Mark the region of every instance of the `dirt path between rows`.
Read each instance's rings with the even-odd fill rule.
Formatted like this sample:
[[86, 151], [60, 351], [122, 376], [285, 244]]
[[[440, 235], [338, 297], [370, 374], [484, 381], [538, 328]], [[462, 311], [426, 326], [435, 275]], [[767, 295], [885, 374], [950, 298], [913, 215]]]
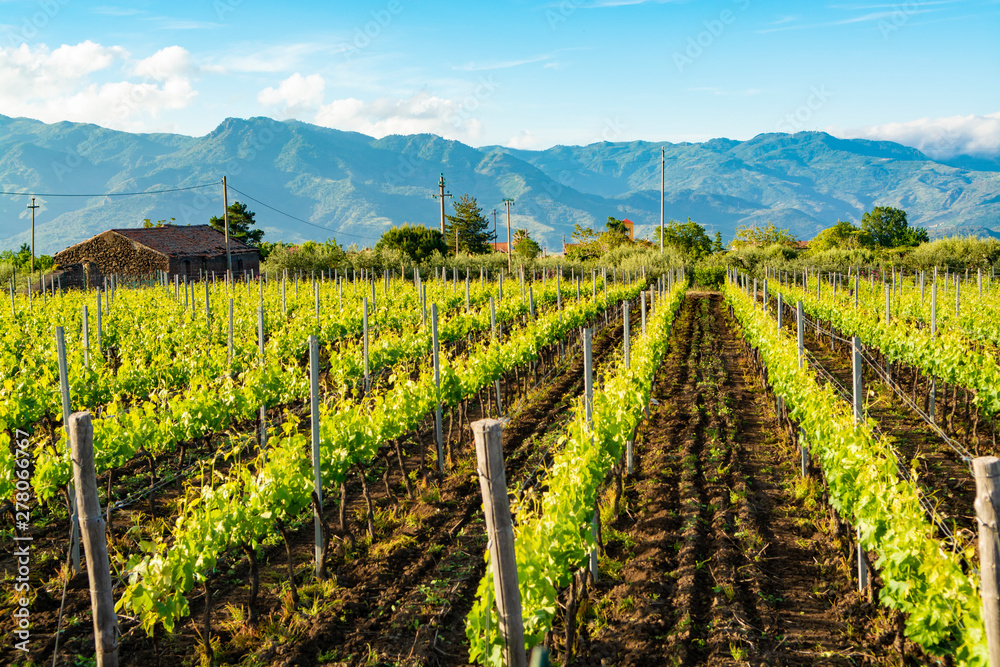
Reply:
[[636, 474], [628, 480], [622, 513], [605, 527], [606, 553], [601, 560], [601, 575], [578, 619], [584, 628], [576, 643], [577, 665], [852, 665], [899, 661], [886, 637], [876, 636], [875, 609], [854, 592], [843, 545], [830, 537], [819, 482], [802, 480], [798, 472], [798, 455], [782, 427], [717, 293], [689, 293], [673, 330], [670, 347], [653, 389], [654, 408], [637, 437]]

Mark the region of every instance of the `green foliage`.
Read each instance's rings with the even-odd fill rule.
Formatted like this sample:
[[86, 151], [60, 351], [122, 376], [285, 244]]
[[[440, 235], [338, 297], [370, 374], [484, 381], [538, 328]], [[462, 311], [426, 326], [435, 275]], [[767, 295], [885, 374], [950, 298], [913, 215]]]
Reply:
[[809, 243], [808, 253], [810, 255], [832, 249], [845, 249], [849, 250], [870, 247], [875, 244], [873, 239], [869, 233], [846, 221], [838, 221], [835, 225], [820, 232]]
[[[263, 239], [264, 231], [260, 229], [255, 229], [255, 213], [249, 210], [247, 205], [235, 200], [228, 208], [229, 228], [230, 238], [234, 238], [252, 247], [258, 247]], [[214, 215], [209, 221], [211, 227], [221, 232], [225, 232], [225, 219]]]
[[606, 231], [627, 236], [628, 233], [627, 228], [623, 220], [610, 216], [609, 216], [605, 225]]
[[696, 285], [707, 288], [713, 289], [717, 289], [721, 287], [723, 283], [725, 275], [725, 267], [716, 265], [702, 264], [697, 264], [693, 270], [693, 276]]
[[1000, 240], [992, 238], [983, 239], [972, 237], [960, 237], [956, 236], [941, 239], [918, 246], [907, 256], [905, 263], [908, 268], [917, 269], [935, 266], [955, 270], [968, 268], [975, 269], [987, 269], [1000, 261]]
[[[154, 224], [149, 217], [143, 220], [143, 228], [147, 229], [157, 227], [172, 226], [175, 222], [175, 218], [171, 217], [169, 221], [165, 220], [157, 220]], [[218, 229], [222, 230], [221, 224]]]
[[534, 240], [533, 240], [525, 229], [519, 229], [515, 231], [512, 239], [515, 258], [522, 263], [531, 261], [535, 259], [541, 254], [542, 250], [541, 246]]
[[[559, 590], [570, 582], [574, 570], [586, 565], [589, 551], [595, 547], [590, 526], [598, 493], [611, 467], [622, 457], [626, 441], [642, 417], [644, 407], [648, 404], [652, 380], [666, 349], [670, 325], [683, 300], [686, 284], [678, 282], [671, 293], [661, 302], [648, 326], [648, 335], [634, 337], [630, 366], [622, 364], [608, 370], [600, 390], [594, 395], [593, 426], [589, 425], [582, 401], [576, 401], [571, 419], [558, 441], [557, 453], [547, 471], [547, 489], [537, 505], [537, 512], [527, 511], [518, 516], [515, 544], [519, 588], [521, 595], [525, 645], [527, 650], [543, 641], [557, 612]], [[487, 573], [480, 581], [476, 599], [466, 621], [470, 661], [493, 665], [504, 649], [499, 632], [492, 577]]]
[[307, 241], [297, 246], [280, 242], [273, 244], [269, 244], [266, 260], [261, 267], [261, 272], [281, 274], [285, 269], [291, 273], [301, 271], [308, 273], [313, 271], [317, 272], [343, 268], [348, 260], [344, 249], [332, 238], [321, 244], [314, 241]]
[[[665, 224], [663, 232], [663, 245], [676, 248], [690, 259], [696, 259], [701, 256], [712, 252], [712, 241], [707, 234], [703, 226], [692, 221], [689, 216], [687, 223], [682, 223], [672, 220]], [[721, 247], [721, 234], [717, 234], [717, 241]]]
[[458, 251], [470, 254], [483, 254], [493, 251], [490, 243], [495, 239], [489, 222], [485, 217], [475, 198], [467, 194], [463, 194], [459, 200], [454, 202], [455, 215], [446, 215], [445, 241], [449, 252], [454, 253], [456, 248], [456, 233], [458, 237]]
[[794, 248], [799, 240], [786, 229], [779, 229], [772, 222], [765, 226], [737, 226], [736, 235], [730, 244], [731, 248], [753, 247], [762, 248], [775, 245]]
[[383, 233], [375, 247], [376, 252], [384, 256], [391, 250], [398, 250], [408, 263], [421, 264], [433, 255], [435, 251], [443, 255], [447, 253], [449, 248], [440, 230], [418, 225], [404, 224], [392, 228]]
[[869, 234], [875, 244], [885, 248], [891, 248], [907, 246], [915, 246], [928, 241], [927, 231], [922, 228], [910, 227], [904, 210], [886, 206], [877, 206], [871, 211], [865, 213], [862, 217], [861, 229]]
[[[957, 665], [989, 665], [979, 592], [975, 580], [963, 571], [961, 559], [974, 560], [974, 546], [961, 555], [937, 538], [938, 529], [928, 520], [915, 485], [900, 478], [899, 462], [891, 441], [874, 433], [869, 420], [855, 425], [849, 404], [841, 399], [829, 384], [819, 384], [809, 367], [799, 368], [796, 343], [778, 328], [774, 320], [737, 287], [727, 283], [725, 297], [734, 310], [749, 343], [756, 348], [768, 372], [768, 380], [775, 394], [783, 398], [817, 464], [822, 467], [832, 507], [858, 529], [860, 545], [878, 555], [875, 563], [883, 583], [878, 595], [881, 603], [906, 614], [906, 636], [933, 655], [952, 655]], [[811, 315], [844, 315], [832, 323], [849, 335], [853, 331], [841, 323], [859, 324], [880, 334], [865, 342], [879, 347], [891, 358], [908, 345], [913, 334], [885, 327], [870, 312], [856, 317], [851, 308], [823, 306], [807, 292], [793, 290], [792, 299], [801, 297]], [[892, 336], [901, 342], [890, 350], [879, 345]]]
[[722, 237], [721, 232], [716, 232], [712, 244], [710, 251], [714, 254], [724, 252], [725, 249], [722, 241]]

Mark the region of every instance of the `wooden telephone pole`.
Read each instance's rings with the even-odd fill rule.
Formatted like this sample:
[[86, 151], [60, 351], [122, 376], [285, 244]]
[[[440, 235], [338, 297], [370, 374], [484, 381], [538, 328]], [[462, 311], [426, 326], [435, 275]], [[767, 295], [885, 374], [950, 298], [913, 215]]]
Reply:
[[661, 178], [660, 225], [660, 250], [662, 254], [664, 251], [664, 207], [665, 185], [665, 149], [661, 146]]
[[[31, 210], [32, 221], [31, 225], [31, 250], [30, 271], [32, 275], [34, 272], [35, 248], [35, 210], [41, 207], [35, 204], [35, 198], [32, 196], [31, 204], [27, 208]], [[30, 287], [30, 280], [29, 282], [29, 289]]]
[[507, 228], [508, 246], [507, 250], [508, 258], [508, 273], [511, 273], [512, 269], [512, 256], [511, 235], [510, 212], [510, 207], [514, 204], [514, 200], [510, 198], [505, 198], [502, 203], [506, 206], [507, 220]]
[[440, 199], [441, 206], [440, 229], [443, 236], [445, 233], [445, 198], [454, 196], [449, 193], [445, 193], [445, 181], [442, 173], [440, 177], [439, 184], [440, 193], [433, 196]]
[[227, 177], [223, 176], [222, 181], [224, 193], [224, 220], [225, 236], [227, 263], [227, 280], [231, 280], [232, 276], [232, 268], [230, 242], [228, 204], [228, 198]]

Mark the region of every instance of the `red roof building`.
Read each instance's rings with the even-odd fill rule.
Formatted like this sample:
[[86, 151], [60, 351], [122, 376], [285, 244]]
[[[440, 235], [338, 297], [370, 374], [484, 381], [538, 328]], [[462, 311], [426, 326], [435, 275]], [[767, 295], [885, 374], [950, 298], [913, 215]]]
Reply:
[[[190, 226], [167, 226], [158, 227], [114, 229], [106, 231], [57, 253], [54, 257], [56, 264], [63, 265], [90, 262], [96, 265], [103, 275], [146, 276], [161, 271], [171, 274], [193, 278], [212, 273], [224, 274], [227, 267], [225, 235], [208, 225]], [[259, 250], [230, 237], [230, 250], [234, 275], [259, 271]]]

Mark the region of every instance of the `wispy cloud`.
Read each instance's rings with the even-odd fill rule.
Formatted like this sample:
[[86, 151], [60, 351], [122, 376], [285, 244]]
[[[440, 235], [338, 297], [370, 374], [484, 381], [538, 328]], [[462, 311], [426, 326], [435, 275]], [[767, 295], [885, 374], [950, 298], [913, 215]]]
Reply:
[[516, 60], [481, 62], [483, 63], [470, 62], [464, 65], [454, 66], [453, 69], [463, 71], [486, 71], [511, 68], [541, 62], [550, 61], [555, 57], [551, 54], [543, 54], [527, 58]]
[[123, 17], [140, 15], [145, 13], [144, 10], [133, 8], [129, 8], [104, 5], [106, 6], [98, 6], [90, 8], [91, 13], [107, 16], [112, 16]]
[[[870, 12], [862, 15], [836, 20], [803, 24], [779, 25], [774, 27], [757, 30], [760, 34], [802, 29], [831, 27], [890, 19], [896, 15], [899, 10]], [[911, 9], [906, 12], [909, 15], [923, 14], [940, 10], [930, 9]]]
[[763, 91], [759, 89], [753, 88], [737, 91], [730, 91], [724, 90], [714, 87], [695, 87], [687, 89], [692, 92], [707, 92], [717, 96], [751, 96], [761, 94]]
[[859, 128], [845, 128], [834, 126], [826, 129], [831, 134], [841, 137], [892, 141], [915, 148], [936, 159], [942, 159], [960, 155], [988, 156], [993, 157], [1000, 155], [1000, 112], [991, 114], [959, 116], [940, 118], [923, 118], [911, 121], [890, 123]]

